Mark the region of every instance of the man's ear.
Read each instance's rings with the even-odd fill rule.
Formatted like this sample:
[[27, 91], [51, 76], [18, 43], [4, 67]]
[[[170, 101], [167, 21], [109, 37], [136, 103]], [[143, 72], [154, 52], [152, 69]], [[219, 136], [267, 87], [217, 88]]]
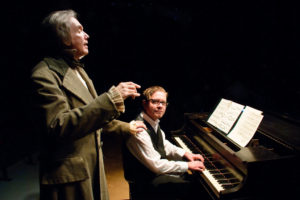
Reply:
[[146, 105], [147, 101], [144, 99], [143, 98], [142, 103], [143, 109]]
[[71, 45], [71, 40], [67, 39], [64, 39], [63, 42], [64, 45], [68, 47], [72, 46]]

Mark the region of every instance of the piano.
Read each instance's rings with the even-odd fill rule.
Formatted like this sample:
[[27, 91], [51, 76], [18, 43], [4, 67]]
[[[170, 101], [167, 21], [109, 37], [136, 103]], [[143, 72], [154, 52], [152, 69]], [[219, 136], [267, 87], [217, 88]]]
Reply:
[[[192, 172], [195, 177], [204, 188], [210, 199], [250, 200], [283, 199], [295, 199], [295, 196], [299, 196], [300, 188], [299, 177], [300, 127], [299, 123], [277, 115], [264, 113], [264, 117], [255, 134], [247, 146], [241, 147], [229, 138], [221, 131], [207, 122], [209, 115], [208, 113], [184, 113], [184, 125], [178, 130], [170, 131], [168, 137], [172, 142], [188, 151], [195, 153], [199, 153], [204, 157], [205, 161], [206, 170], [202, 172]], [[195, 197], [195, 199], [202, 199], [200, 195], [199, 198]]]

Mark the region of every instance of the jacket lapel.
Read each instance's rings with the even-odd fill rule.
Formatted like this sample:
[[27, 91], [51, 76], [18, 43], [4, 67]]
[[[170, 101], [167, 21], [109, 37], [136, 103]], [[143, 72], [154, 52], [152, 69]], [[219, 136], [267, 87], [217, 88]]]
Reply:
[[86, 103], [86, 104], [90, 102], [94, 99], [90, 92], [89, 91], [83, 84], [75, 73], [74, 71], [69, 69], [66, 73], [63, 82], [63, 86], [72, 93]]
[[63, 82], [63, 86], [69, 91], [80, 99], [86, 104], [92, 101], [97, 95], [96, 91], [91, 80], [89, 78], [85, 71], [84, 71], [80, 66], [78, 70], [82, 77], [86, 82], [89, 89], [86, 88], [73, 70], [69, 67], [67, 63], [62, 59], [45, 58], [44, 61], [48, 64], [49, 68], [55, 71], [62, 76]]

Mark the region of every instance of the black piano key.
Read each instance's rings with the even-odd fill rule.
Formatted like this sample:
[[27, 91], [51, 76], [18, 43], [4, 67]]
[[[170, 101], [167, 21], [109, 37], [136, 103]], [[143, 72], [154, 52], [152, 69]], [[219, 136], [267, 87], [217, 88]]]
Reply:
[[203, 154], [210, 153], [207, 151], [202, 147], [198, 144], [197, 146], [188, 138], [184, 135], [181, 137], [180, 138], [187, 146], [193, 153], [198, 153]]
[[216, 181], [222, 185], [225, 184], [229, 182], [229, 183], [231, 182], [227, 179], [220, 179]]
[[221, 174], [213, 174], [213, 177], [217, 179], [219, 179], [226, 178]]
[[227, 178], [234, 178], [234, 175], [231, 173], [223, 173], [223, 175]]
[[240, 181], [236, 178], [232, 178], [228, 180], [233, 184], [240, 184]]
[[212, 162], [216, 160], [212, 157], [210, 156], [205, 156], [205, 158], [206, 160]]
[[234, 178], [234, 175], [230, 173], [222, 173], [218, 174], [213, 174], [213, 176], [217, 179], [226, 178], [226, 179], [230, 178]]
[[215, 169], [214, 165], [209, 164], [211, 163], [205, 163], [204, 161], [204, 165], [207, 170], [215, 170], [216, 168]]
[[219, 170], [214, 169], [210, 169], [212, 170], [209, 170], [210, 174], [213, 174], [211, 175], [215, 174], [219, 174], [220, 173]]
[[229, 170], [228, 170], [224, 168], [225, 169], [220, 169], [218, 170], [222, 173], [230, 173]]
[[238, 185], [239, 184], [226, 184], [221, 186], [224, 187], [222, 188], [228, 189], [232, 188]]
[[226, 189], [232, 188], [239, 184], [240, 184], [240, 182], [230, 171], [226, 169], [219, 159], [217, 161], [216, 157], [209, 152], [205, 150], [206, 149], [200, 146], [202, 145], [197, 144], [197, 147], [188, 137], [184, 136], [179, 138], [183, 139], [182, 140], [193, 153], [197, 153], [201, 154], [204, 158], [205, 159], [204, 164], [206, 168], [210, 173], [214, 177], [215, 177], [218, 182]]
[[207, 170], [212, 170], [216, 169], [215, 166], [208, 162], [204, 162], [204, 165]]
[[[213, 162], [208, 162], [216, 168], [217, 169], [221, 169], [225, 167], [219, 162], [217, 161]], [[204, 164], [205, 164], [205, 163], [204, 162]]]
[[230, 178], [232, 179], [219, 179], [216, 181], [223, 185], [224, 184], [238, 184], [241, 182], [239, 180], [235, 178]]

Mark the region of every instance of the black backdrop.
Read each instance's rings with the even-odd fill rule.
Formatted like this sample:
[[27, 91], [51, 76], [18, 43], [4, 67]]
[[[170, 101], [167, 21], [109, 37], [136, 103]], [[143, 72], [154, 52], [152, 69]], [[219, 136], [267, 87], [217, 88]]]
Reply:
[[[83, 1], [68, 0], [34, 1], [11, 1], [1, 6], [2, 26], [2, 48], [5, 53], [1, 55], [2, 60], [1, 75], [1, 103], [0, 140], [18, 153], [18, 146], [30, 146], [32, 129], [29, 117], [29, 71], [41, 58], [39, 47], [43, 45], [42, 36], [38, 32], [39, 23], [50, 11], [71, 8], [79, 13], [79, 19], [90, 36], [89, 43], [90, 54], [84, 58], [87, 72], [93, 80], [99, 94], [107, 90], [112, 85], [124, 81], [133, 81], [145, 88], [151, 85], [163, 85], [169, 92], [170, 105], [163, 121], [166, 130], [175, 130], [182, 125], [183, 113], [210, 111], [221, 98], [225, 98], [260, 109], [266, 112], [274, 112], [299, 120], [299, 104], [300, 96], [299, 81], [297, 69], [299, 65], [299, 23], [296, 3], [280, 0], [241, 1], [237, 0], [226, 1], [220, 0], [205, 1], [187, 0], [89, 0]], [[121, 118], [128, 121], [136, 112], [138, 100], [127, 99], [126, 114]]]

